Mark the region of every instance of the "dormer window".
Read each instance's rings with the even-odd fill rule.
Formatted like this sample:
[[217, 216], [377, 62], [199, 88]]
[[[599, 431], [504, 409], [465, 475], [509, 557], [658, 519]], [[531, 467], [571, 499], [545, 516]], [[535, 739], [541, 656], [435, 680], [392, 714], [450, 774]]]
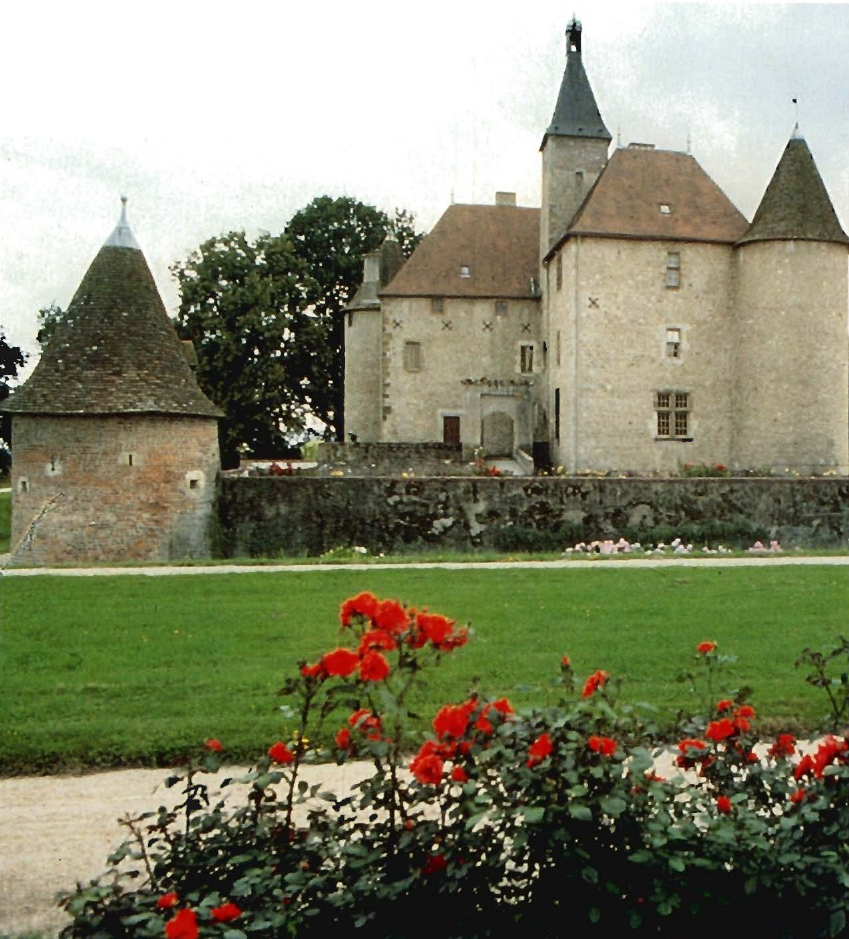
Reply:
[[460, 278], [471, 278], [471, 271], [470, 266], [464, 265], [460, 267]]
[[669, 204], [662, 203], [659, 205], [660, 213], [663, 215], [671, 215], [671, 208]]

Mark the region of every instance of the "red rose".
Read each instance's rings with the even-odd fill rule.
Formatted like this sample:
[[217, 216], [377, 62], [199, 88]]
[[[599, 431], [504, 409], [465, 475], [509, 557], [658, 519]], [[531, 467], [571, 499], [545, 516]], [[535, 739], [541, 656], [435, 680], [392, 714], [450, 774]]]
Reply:
[[691, 768], [697, 763], [706, 761], [706, 756], [697, 752], [706, 749], [706, 745], [703, 741], [696, 739], [684, 739], [678, 743], [678, 747], [680, 754], [676, 759], [676, 763], [680, 768], [687, 769]]
[[710, 724], [705, 732], [706, 737], [707, 737], [715, 742], [719, 742], [735, 734], [737, 730], [733, 721], [727, 717], [721, 719]]
[[341, 727], [335, 736], [335, 742], [340, 749], [347, 749], [351, 747], [352, 740], [350, 730], [346, 727]]
[[221, 752], [222, 748], [221, 742], [216, 738], [210, 738], [205, 741], [204, 746], [207, 749], [214, 752]]
[[278, 741], [268, 750], [268, 754], [276, 763], [287, 764], [293, 761], [294, 755], [282, 741]]
[[462, 766], [457, 765], [452, 768], [451, 775], [451, 779], [456, 782], [461, 783], [467, 782], [469, 778], [467, 773]]
[[532, 767], [541, 762], [553, 752], [553, 745], [551, 739], [547, 733], [543, 733], [533, 742], [529, 748], [529, 757], [526, 763], [527, 767]]
[[389, 664], [385, 657], [379, 652], [375, 651], [370, 651], [365, 653], [360, 661], [359, 672], [360, 678], [364, 681], [381, 681], [387, 678], [390, 672]]
[[373, 617], [375, 625], [394, 634], [404, 632], [409, 626], [409, 617], [402, 604], [393, 600], [383, 600], [379, 604]]
[[470, 715], [475, 707], [475, 701], [472, 699], [460, 705], [447, 705], [441, 708], [433, 720], [433, 727], [435, 732], [440, 740], [446, 737], [458, 738], [463, 736], [466, 732]]
[[710, 641], [706, 641], [698, 644], [696, 648], [696, 651], [702, 654], [708, 654], [716, 649], [717, 643]]
[[461, 647], [467, 643], [468, 639], [468, 631], [464, 626], [459, 629], [454, 631], [442, 642], [438, 645], [439, 651], [449, 651]]
[[723, 699], [717, 703], [716, 708], [717, 712], [721, 713], [727, 710], [731, 710], [733, 707], [733, 702], [729, 699]]
[[798, 780], [803, 776], [815, 770], [815, 766], [813, 758], [809, 755], [805, 755], [796, 766], [793, 773], [794, 779]]
[[724, 814], [729, 814], [733, 808], [729, 797], [722, 795], [716, 798], [716, 804], [719, 811]]
[[789, 797], [790, 801], [795, 804], [798, 804], [805, 800], [806, 795], [806, 791], [801, 788], [797, 788]]
[[321, 665], [324, 673], [330, 676], [335, 676], [346, 677], [352, 674], [359, 664], [359, 658], [353, 651], [342, 648], [337, 649], [325, 654], [321, 660]]
[[795, 738], [791, 733], [777, 735], [776, 741], [769, 749], [768, 754], [775, 758], [794, 755], [796, 742]]
[[348, 724], [353, 728], [366, 732], [369, 739], [375, 740], [380, 739], [382, 729], [380, 719], [371, 713], [370, 709], [362, 708], [349, 715]]
[[823, 779], [823, 770], [836, 759], [841, 763], [849, 762], [849, 741], [836, 738], [832, 735], [828, 735], [820, 745], [813, 759], [815, 776]]
[[397, 648], [397, 644], [395, 640], [389, 632], [383, 629], [374, 629], [368, 631], [363, 635], [358, 648], [359, 655], [361, 655], [373, 649], [380, 649], [391, 651]]
[[176, 906], [179, 902], [178, 894], [172, 891], [163, 895], [158, 899], [156, 904], [159, 909], [168, 909]]
[[301, 669], [301, 673], [304, 677], [311, 678], [319, 677], [323, 673], [322, 664], [319, 662], [312, 664], [305, 664]]
[[597, 670], [587, 679], [582, 692], [582, 697], [587, 698], [593, 695], [597, 690], [605, 685], [609, 677], [608, 672], [601, 670]]
[[570, 659], [568, 655], [563, 655], [561, 659], [561, 669], [567, 669], [571, 667]]
[[343, 602], [340, 607], [340, 622], [343, 627], [349, 626], [354, 615], [358, 615], [368, 619], [374, 620], [379, 603], [376, 597], [372, 594], [368, 592], [362, 592], [356, 596], [348, 599]]
[[236, 919], [241, 915], [242, 911], [236, 904], [229, 902], [211, 910], [211, 915], [213, 919], [219, 922], [229, 922]]
[[616, 741], [610, 738], [601, 736], [591, 736], [588, 741], [588, 745], [590, 749], [604, 756], [611, 756], [615, 753], [617, 746]]
[[447, 866], [447, 860], [441, 855], [429, 855], [422, 869], [423, 874], [427, 876], [443, 871]]
[[427, 640], [437, 645], [439, 645], [447, 640], [453, 629], [454, 621], [450, 620], [444, 616], [437, 614], [430, 614], [423, 612], [416, 617], [416, 624], [418, 628], [426, 636]]
[[172, 920], [165, 924], [165, 934], [168, 939], [197, 939], [198, 935], [198, 931], [196, 919], [196, 915], [192, 909], [185, 908], [178, 911]]
[[442, 758], [434, 752], [433, 741], [424, 743], [417, 756], [410, 763], [410, 770], [419, 782], [426, 785], [438, 785], [442, 780], [444, 764]]
[[755, 718], [755, 710], [752, 706], [748, 705], [744, 705], [735, 710], [735, 717], [740, 718]]

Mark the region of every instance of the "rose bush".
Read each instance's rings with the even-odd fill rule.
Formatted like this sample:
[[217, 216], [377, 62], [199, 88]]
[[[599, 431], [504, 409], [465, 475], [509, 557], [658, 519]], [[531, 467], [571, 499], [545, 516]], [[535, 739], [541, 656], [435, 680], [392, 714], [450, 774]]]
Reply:
[[[132, 837], [112, 855], [110, 874], [66, 896], [61, 903], [74, 919], [63, 932], [65, 939], [160, 937], [420, 936], [511, 937], [524, 928], [543, 938], [594, 929], [600, 935], [633, 934], [705, 937], [752, 927], [776, 937], [846, 936], [849, 893], [849, 742], [834, 732], [805, 754], [788, 733], [756, 753], [755, 711], [743, 690], [707, 700], [701, 713], [681, 725], [681, 737], [670, 748], [660, 746], [650, 707], [618, 704], [619, 678], [597, 668], [580, 681], [567, 654], [561, 657], [554, 704], [515, 712], [508, 699], [471, 694], [443, 706], [433, 718], [433, 736], [412, 746], [406, 735], [410, 690], [468, 639], [468, 631], [443, 616], [363, 593], [341, 604], [342, 645], [300, 666], [280, 692], [294, 699], [300, 727], [291, 745], [276, 741], [242, 781], [250, 785], [245, 805], [234, 809], [211, 803], [202, 774], [219, 770], [226, 748], [212, 737], [200, 751], [198, 764], [166, 780], [185, 795], [181, 805], [126, 820]], [[325, 726], [335, 735], [335, 760], [371, 760], [375, 773], [348, 793], [330, 793], [299, 779], [299, 769], [311, 755], [308, 733], [318, 740]], [[712, 690], [723, 662], [711, 640], [696, 647], [690, 680]], [[668, 749], [673, 771], [665, 778], [657, 772], [657, 760]], [[827, 680], [828, 659], [817, 660], [816, 682]]]

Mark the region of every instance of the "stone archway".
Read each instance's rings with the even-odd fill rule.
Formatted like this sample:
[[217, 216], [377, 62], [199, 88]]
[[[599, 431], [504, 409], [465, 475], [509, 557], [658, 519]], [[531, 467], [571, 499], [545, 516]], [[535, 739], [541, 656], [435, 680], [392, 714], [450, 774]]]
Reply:
[[488, 457], [512, 457], [514, 452], [514, 422], [511, 416], [502, 411], [493, 411], [483, 416], [481, 430], [481, 444]]

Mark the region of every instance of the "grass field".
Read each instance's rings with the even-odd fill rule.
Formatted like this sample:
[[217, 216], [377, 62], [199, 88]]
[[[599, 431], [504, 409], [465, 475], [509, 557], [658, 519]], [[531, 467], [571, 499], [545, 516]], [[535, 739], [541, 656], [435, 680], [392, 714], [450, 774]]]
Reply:
[[445, 701], [459, 700], [476, 675], [484, 693], [505, 693], [517, 704], [545, 702], [562, 653], [568, 652], [579, 677], [599, 667], [624, 678], [623, 697], [633, 701], [653, 701], [666, 717], [695, 705], [686, 687], [675, 680], [681, 669], [690, 666], [695, 643], [709, 638], [739, 659], [728, 671], [728, 686], [752, 685], [759, 714], [770, 717], [770, 728], [813, 726], [825, 705], [792, 664], [804, 646], [827, 647], [847, 628], [849, 569], [832, 567], [637, 570], [623, 564], [601, 570], [581, 565], [579, 570], [388, 570], [161, 577], [7, 578], [2, 581], [3, 635], [0, 756], [3, 772], [52, 771], [101, 766], [162, 764], [176, 760], [208, 736], [220, 737], [232, 758], [247, 760], [296, 728], [277, 714], [275, 692], [299, 659], [311, 660], [338, 643], [337, 612], [340, 600], [363, 589], [426, 606], [474, 626], [475, 639], [449, 658], [428, 684], [420, 708], [429, 717]]

